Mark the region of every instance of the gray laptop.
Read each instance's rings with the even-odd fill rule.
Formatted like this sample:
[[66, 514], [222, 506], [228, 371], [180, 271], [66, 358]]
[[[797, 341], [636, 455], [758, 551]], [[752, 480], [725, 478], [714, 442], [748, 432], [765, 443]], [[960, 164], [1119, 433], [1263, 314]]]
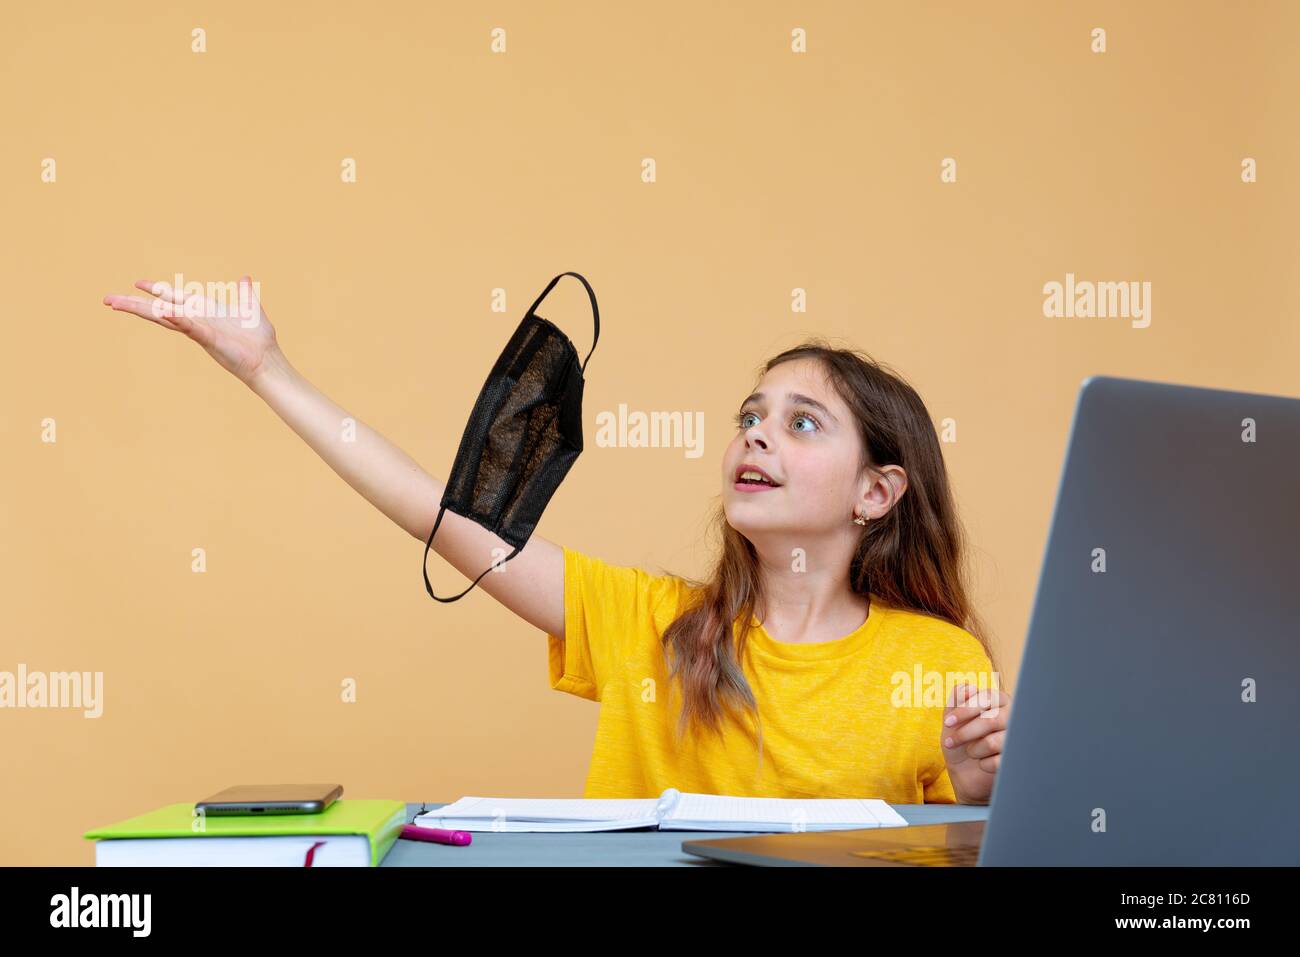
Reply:
[[768, 865], [1300, 865], [1300, 466], [1300, 399], [1097, 376], [1084, 381], [1079, 393], [998, 774], [986, 821], [872, 830], [788, 833], [683, 842], [684, 851], [717, 860]]

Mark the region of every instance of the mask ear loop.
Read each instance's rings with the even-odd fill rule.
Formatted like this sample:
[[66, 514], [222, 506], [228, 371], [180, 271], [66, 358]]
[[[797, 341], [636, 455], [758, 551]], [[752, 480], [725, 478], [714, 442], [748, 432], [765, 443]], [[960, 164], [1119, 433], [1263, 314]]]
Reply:
[[580, 371], [585, 375], [585, 367], [595, 349], [599, 334], [599, 310], [594, 291], [588, 282], [582, 275], [572, 271], [562, 273], [553, 278], [547, 286], [537, 298], [529, 309], [527, 315], [534, 315], [537, 307], [563, 276], [572, 276], [578, 279], [585, 287], [592, 306], [594, 326], [594, 333], [592, 345], [587, 357], [581, 363]]
[[427, 557], [430, 550], [432, 541], [441, 522], [447, 506], [441, 506], [434, 525], [426, 545], [423, 563], [423, 574], [426, 590], [431, 597], [441, 602], [448, 603], [455, 601], [462, 597], [475, 587], [482, 578], [500, 564], [510, 560], [521, 551], [521, 547], [517, 547], [499, 563], [495, 563], [478, 576], [466, 589], [456, 596], [448, 598], [439, 597], [434, 592], [427, 573]]

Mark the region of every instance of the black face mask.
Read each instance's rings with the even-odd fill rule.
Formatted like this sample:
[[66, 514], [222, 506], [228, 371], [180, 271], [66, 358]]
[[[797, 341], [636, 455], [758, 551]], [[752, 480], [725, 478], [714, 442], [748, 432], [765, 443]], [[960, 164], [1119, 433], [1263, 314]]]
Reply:
[[[581, 405], [585, 368], [599, 336], [599, 312], [594, 292], [585, 278], [573, 271], [556, 275], [533, 303], [488, 375], [467, 423], [424, 555], [424, 582], [430, 597], [442, 602], [453, 602], [469, 592], [495, 564], [484, 571], [460, 594], [446, 599], [435, 595], [427, 574], [427, 556], [444, 514], [448, 509], [474, 521], [511, 545], [515, 549], [498, 564], [511, 560], [522, 550], [550, 499], [583, 448]], [[579, 367], [577, 353], [568, 336], [534, 310], [564, 275], [576, 276], [585, 286], [592, 304], [595, 332], [591, 349]]]

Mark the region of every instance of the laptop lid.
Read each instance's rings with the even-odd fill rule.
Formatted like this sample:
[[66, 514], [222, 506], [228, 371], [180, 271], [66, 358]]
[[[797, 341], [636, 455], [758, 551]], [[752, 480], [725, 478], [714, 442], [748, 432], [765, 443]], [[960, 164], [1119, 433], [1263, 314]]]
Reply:
[[1255, 865], [1300, 863], [1300, 817], [1294, 813], [1300, 778], [1294, 740], [1300, 709], [1300, 399], [1098, 376], [1084, 380], [1077, 402], [980, 859], [989, 865]]

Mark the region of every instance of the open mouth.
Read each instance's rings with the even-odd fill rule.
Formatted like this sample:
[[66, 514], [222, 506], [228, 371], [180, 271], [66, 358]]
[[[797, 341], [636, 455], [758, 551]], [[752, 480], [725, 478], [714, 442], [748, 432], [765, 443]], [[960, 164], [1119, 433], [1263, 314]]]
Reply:
[[781, 486], [760, 470], [743, 467], [736, 472], [735, 487], [739, 489], [754, 490], [765, 488], [777, 488]]

